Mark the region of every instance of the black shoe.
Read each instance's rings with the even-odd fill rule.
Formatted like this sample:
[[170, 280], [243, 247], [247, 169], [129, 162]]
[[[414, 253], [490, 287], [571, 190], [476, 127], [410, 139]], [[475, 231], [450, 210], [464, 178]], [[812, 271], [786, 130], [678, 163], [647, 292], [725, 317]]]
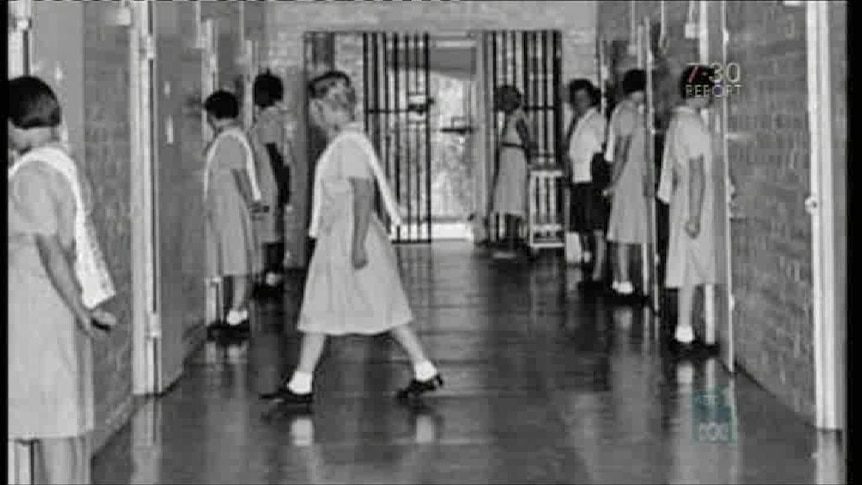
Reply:
[[408, 386], [400, 390], [396, 394], [396, 398], [400, 401], [406, 401], [412, 399], [416, 399], [420, 398], [422, 394], [436, 390], [442, 387], [444, 383], [442, 378], [439, 373], [430, 379], [424, 381], [420, 381], [416, 379], [412, 379]]
[[288, 404], [310, 406], [313, 401], [313, 393], [309, 392], [310, 393], [299, 394], [295, 393], [285, 386], [279, 386], [279, 388], [271, 392], [261, 394], [260, 397], [263, 400], [278, 401], [284, 404]]

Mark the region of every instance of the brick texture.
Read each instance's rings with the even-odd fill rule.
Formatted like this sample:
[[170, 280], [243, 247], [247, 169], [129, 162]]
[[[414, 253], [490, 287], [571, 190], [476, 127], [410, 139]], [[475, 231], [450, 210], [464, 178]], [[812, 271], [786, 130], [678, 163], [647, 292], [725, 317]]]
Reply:
[[[729, 102], [729, 131], [747, 134], [757, 143], [729, 142], [730, 169], [744, 218], [732, 223], [732, 272], [735, 299], [735, 339], [738, 363], [762, 385], [806, 418], [814, 418], [814, 364], [813, 359], [811, 221], [803, 206], [809, 190], [809, 146], [806, 71], [805, 8], [784, 7], [776, 2], [727, 2], [727, 25], [729, 30], [728, 61], [738, 63], [742, 73], [743, 92]], [[676, 79], [686, 62], [698, 61], [697, 41], [684, 39], [684, 26], [690, 2], [665, 2], [668, 45], [657, 64], [657, 78]], [[658, 2], [601, 2], [599, 6], [599, 34], [622, 43], [629, 39], [631, 10], [634, 5], [636, 18], [649, 17], [655, 26], [660, 17]], [[845, 58], [837, 49], [833, 56], [833, 80], [838, 94], [833, 104], [837, 130], [847, 124], [843, 91], [846, 74]], [[658, 87], [657, 108], [661, 130], [664, 111], [680, 101], [671, 83]], [[841, 3], [834, 7], [834, 30], [843, 33]], [[845, 157], [843, 134], [835, 133], [836, 157]], [[719, 42], [711, 42], [710, 60], [720, 60]], [[633, 58], [621, 63], [625, 68], [632, 66]], [[839, 35], [833, 37], [833, 45], [843, 42]]]
[[129, 33], [127, 28], [106, 25], [104, 18], [109, 9], [104, 5], [88, 2], [83, 4], [84, 22], [84, 68], [83, 89], [84, 109], [83, 113], [84, 155], [80, 160], [94, 188], [95, 205], [93, 218], [116, 285], [117, 296], [110, 304], [110, 309], [122, 323], [109, 337], [95, 345], [95, 392], [97, 432], [96, 437], [97, 445], [104, 441], [110, 433], [122, 426], [130, 414], [132, 405], [132, 340], [131, 311], [132, 289], [130, 194], [132, 166], [129, 162], [130, 144], [130, 117], [128, 93], [129, 79]]
[[307, 215], [309, 168], [303, 123], [305, 119], [304, 60], [303, 33], [311, 31], [378, 31], [446, 33], [462, 33], [485, 30], [538, 30], [555, 29], [563, 32], [563, 81], [576, 77], [596, 78], [595, 47], [596, 2], [476, 1], [429, 2], [332, 2], [320, 3], [298, 2], [267, 2], [267, 37], [269, 66], [285, 80], [286, 102], [293, 110], [287, 122], [293, 128], [295, 149], [298, 159], [293, 172], [293, 188], [295, 208], [287, 235], [289, 249], [296, 256], [294, 261], [299, 267], [306, 262], [305, 231]]

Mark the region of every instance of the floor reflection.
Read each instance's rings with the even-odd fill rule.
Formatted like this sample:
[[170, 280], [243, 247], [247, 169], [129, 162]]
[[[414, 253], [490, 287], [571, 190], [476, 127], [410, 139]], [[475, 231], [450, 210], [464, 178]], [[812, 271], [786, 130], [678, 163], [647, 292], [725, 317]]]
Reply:
[[442, 245], [399, 248], [404, 276], [417, 319], [415, 326], [446, 377], [447, 386], [423, 406], [405, 407], [394, 401], [393, 392], [410, 378], [410, 364], [396, 344], [386, 337], [332, 339], [316, 376], [315, 411], [309, 414], [258, 401], [256, 393], [272, 388], [297, 357], [299, 338], [293, 327], [302, 287], [297, 281], [290, 285], [282, 302], [259, 304], [250, 341], [209, 343], [189, 361], [186, 374], [170, 394], [147, 402], [94, 459], [95, 483], [782, 483], [838, 483], [843, 478], [842, 441], [827, 433], [818, 433], [743, 375], [729, 376], [719, 361], [707, 358], [680, 360], [668, 353], [663, 339], [668, 330], [647, 311], [576, 293], [574, 285], [581, 273], [550, 256], [532, 265], [493, 261], [466, 246]]

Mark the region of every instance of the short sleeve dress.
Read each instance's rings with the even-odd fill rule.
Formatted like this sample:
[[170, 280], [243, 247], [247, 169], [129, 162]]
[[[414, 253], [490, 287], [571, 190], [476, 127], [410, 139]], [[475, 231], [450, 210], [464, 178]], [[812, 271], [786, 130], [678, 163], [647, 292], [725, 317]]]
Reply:
[[[8, 318], [8, 434], [10, 439], [41, 439], [78, 437], [92, 431], [94, 426], [93, 383], [93, 354], [90, 340], [77, 325], [72, 313], [54, 287], [41, 261], [35, 239], [37, 235], [56, 235], [64, 249], [72, 253], [74, 243], [74, 222], [77, 209], [72, 190], [64, 176], [47, 165], [35, 161], [20, 169], [8, 183], [8, 249], [9, 253]], [[82, 179], [83, 195], [87, 212], [91, 206], [89, 186]]]
[[499, 160], [499, 167], [493, 193], [493, 212], [500, 214], [523, 217], [527, 214], [528, 162], [525, 150], [525, 146], [517, 129], [518, 122], [526, 122], [526, 115], [521, 109], [517, 109], [510, 115], [506, 117], [500, 142], [497, 153]]
[[[679, 288], [686, 282], [693, 285], [716, 283], [715, 225], [714, 194], [714, 172], [712, 160], [711, 137], [707, 128], [696, 111], [687, 107], [681, 107], [676, 110], [669, 126], [663, 164], [670, 164], [678, 182], [671, 192], [670, 203], [670, 234], [665, 285], [669, 288]], [[689, 218], [690, 170], [690, 161], [698, 157], [703, 157], [705, 179], [702, 211], [700, 221], [700, 232], [696, 238], [691, 238], [685, 230], [685, 225]]]
[[369, 264], [357, 271], [352, 265], [352, 242], [354, 226], [354, 200], [350, 178], [374, 181], [374, 176], [365, 154], [370, 153], [359, 144], [371, 145], [364, 134], [342, 133], [331, 142], [332, 146], [326, 150], [316, 165], [322, 172], [320, 222], [316, 244], [309, 267], [298, 327], [301, 332], [320, 333], [333, 336], [350, 334], [369, 335], [378, 334], [410, 322], [413, 317], [398, 269], [397, 257], [384, 227], [376, 214], [372, 214], [365, 244]]
[[244, 276], [257, 273], [261, 269], [257, 251], [257, 243], [253, 228], [250, 210], [240, 193], [234, 174], [235, 170], [246, 174], [246, 162], [247, 152], [239, 141], [232, 136], [221, 134], [213, 142], [211, 163], [207, 174], [208, 184], [205, 202], [207, 235], [206, 239], [207, 269], [209, 277], [236, 276]]
[[625, 165], [613, 193], [607, 232], [607, 239], [612, 242], [628, 244], [647, 244], [649, 236], [647, 223], [648, 211], [648, 201], [645, 197], [643, 185], [643, 181], [646, 170], [646, 128], [638, 108], [632, 101], [626, 100], [615, 113], [611, 121], [612, 129], [618, 138], [630, 136], [631, 140]]

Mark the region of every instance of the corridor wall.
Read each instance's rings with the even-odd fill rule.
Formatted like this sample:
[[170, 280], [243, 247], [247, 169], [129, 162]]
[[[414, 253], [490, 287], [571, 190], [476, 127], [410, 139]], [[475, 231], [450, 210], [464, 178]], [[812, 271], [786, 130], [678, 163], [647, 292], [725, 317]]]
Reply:
[[[813, 348], [812, 227], [804, 202], [810, 191], [810, 174], [807, 77], [806, 70], [806, 7], [790, 6], [777, 2], [727, 2], [728, 60], [740, 65], [742, 87], [738, 96], [729, 98], [729, 130], [736, 136], [729, 144], [730, 173], [736, 188], [740, 217], [731, 222], [732, 272], [736, 305], [734, 310], [736, 359], [747, 373], [794, 410], [813, 422], [815, 415], [815, 368]], [[625, 42], [630, 40], [632, 9], [638, 23], [648, 16], [658, 26], [663, 5], [666, 25], [669, 78], [675, 82], [686, 63], [699, 61], [697, 40], [685, 38], [685, 23], [695, 2], [611, 1], [598, 4], [599, 35]], [[844, 184], [846, 130], [845, 90], [846, 76], [845, 2], [830, 3], [832, 31], [832, 81], [835, 86], [833, 109], [836, 183]], [[673, 85], [660, 90], [661, 105], [667, 109], [680, 101]], [[710, 62], [722, 62], [720, 53], [710, 53]], [[837, 243], [836, 254], [845, 246], [840, 236]], [[836, 196], [843, 197], [843, 188], [836, 188]], [[837, 219], [843, 221], [843, 211]]]

